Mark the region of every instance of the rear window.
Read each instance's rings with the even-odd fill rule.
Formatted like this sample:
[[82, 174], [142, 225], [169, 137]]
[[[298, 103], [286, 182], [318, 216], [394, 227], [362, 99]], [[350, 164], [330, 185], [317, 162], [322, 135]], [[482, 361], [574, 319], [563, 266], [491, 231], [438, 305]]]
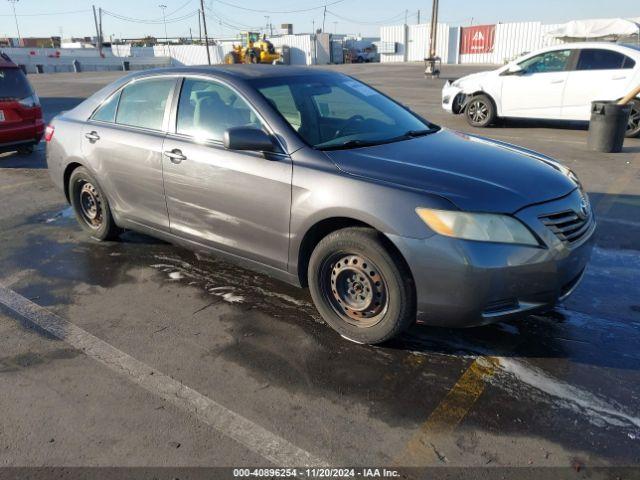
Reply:
[[32, 90], [22, 70], [15, 68], [0, 68], [0, 98], [7, 99], [20, 99], [28, 97], [33, 94]]

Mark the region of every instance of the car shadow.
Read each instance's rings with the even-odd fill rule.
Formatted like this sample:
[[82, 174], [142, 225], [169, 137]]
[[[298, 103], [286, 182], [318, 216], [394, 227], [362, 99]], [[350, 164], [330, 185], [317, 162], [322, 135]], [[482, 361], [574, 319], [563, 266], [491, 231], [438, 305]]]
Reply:
[[521, 128], [552, 128], [562, 130], [580, 130], [584, 131], [588, 130], [589, 122], [581, 121], [555, 120], [528, 119], [520, 118], [500, 118], [496, 124], [496, 127]]
[[35, 148], [34, 152], [27, 154], [20, 154], [16, 151], [11, 151], [0, 153], [0, 169], [46, 169], [47, 167], [43, 143], [39, 143]]

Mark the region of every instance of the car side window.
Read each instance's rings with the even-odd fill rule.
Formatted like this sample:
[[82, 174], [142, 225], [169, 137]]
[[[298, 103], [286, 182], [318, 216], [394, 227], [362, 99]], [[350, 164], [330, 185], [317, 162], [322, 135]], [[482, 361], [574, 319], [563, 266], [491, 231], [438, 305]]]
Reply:
[[634, 61], [621, 53], [614, 51], [603, 49], [585, 49], [581, 50], [576, 70], [609, 70], [627, 68], [632, 68], [635, 63]]
[[571, 50], [556, 50], [554, 51], [546, 52], [528, 59], [518, 64], [526, 74], [558, 72], [563, 71], [567, 68], [568, 63], [571, 56]]
[[118, 104], [120, 96], [120, 90], [117, 93], [113, 95], [95, 111], [92, 117], [93, 120], [112, 123], [115, 122], [116, 111]]
[[127, 125], [155, 130], [162, 130], [166, 105], [175, 82], [175, 78], [160, 78], [146, 80], [136, 81], [123, 89], [117, 110], [116, 121], [117, 124]]
[[222, 84], [212, 81], [186, 78], [183, 83], [178, 104], [177, 120], [176, 129], [177, 133], [208, 140], [222, 141], [225, 130], [232, 127], [247, 126], [262, 129], [263, 125], [258, 117], [245, 100], [241, 98], [230, 88]]

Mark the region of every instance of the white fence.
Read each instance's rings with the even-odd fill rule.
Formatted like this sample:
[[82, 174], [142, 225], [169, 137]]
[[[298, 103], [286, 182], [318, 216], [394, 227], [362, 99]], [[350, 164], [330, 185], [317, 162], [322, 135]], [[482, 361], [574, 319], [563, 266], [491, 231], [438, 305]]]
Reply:
[[[207, 64], [207, 58], [205, 46], [199, 45], [160, 45], [152, 47], [134, 47], [126, 45], [112, 45], [111, 54], [117, 57], [146, 58], [159, 56], [171, 57], [173, 65], [202, 65]], [[316, 45], [315, 36], [308, 34], [288, 35], [276, 36], [269, 39], [277, 49], [285, 46], [289, 48], [290, 64], [295, 65], [307, 65], [329, 63], [329, 53], [319, 37]], [[212, 64], [220, 64], [224, 62], [224, 56], [241, 40], [223, 40], [214, 45], [209, 46]]]
[[[386, 63], [391, 62], [422, 61], [428, 55], [430, 48], [430, 24], [418, 24], [414, 25], [400, 25], [381, 27], [381, 42], [396, 44], [395, 53], [381, 53], [381, 61]], [[437, 28], [436, 41], [436, 55], [444, 59], [448, 57], [449, 41], [448, 42], [449, 30], [448, 25], [439, 23]]]
[[524, 53], [537, 49], [562, 43], [561, 41], [547, 35], [545, 33], [556, 28], [560, 25], [554, 24], [543, 25], [541, 22], [517, 22], [509, 23], [497, 24], [495, 28], [495, 36], [494, 47], [492, 52], [478, 54], [460, 54], [460, 63], [477, 63], [502, 64]]
[[[560, 26], [538, 22], [514, 22], [495, 24], [495, 36], [492, 48], [487, 53], [460, 53], [462, 27], [451, 27], [445, 24], [438, 24], [436, 44], [436, 51], [443, 63], [463, 63], [502, 64], [524, 53], [547, 46], [563, 43], [545, 33]], [[428, 55], [430, 24], [420, 24], [416, 25], [403, 25], [383, 26], [380, 30], [382, 43], [390, 42], [396, 45], [395, 53], [381, 54], [381, 62], [392, 62], [421, 61]]]

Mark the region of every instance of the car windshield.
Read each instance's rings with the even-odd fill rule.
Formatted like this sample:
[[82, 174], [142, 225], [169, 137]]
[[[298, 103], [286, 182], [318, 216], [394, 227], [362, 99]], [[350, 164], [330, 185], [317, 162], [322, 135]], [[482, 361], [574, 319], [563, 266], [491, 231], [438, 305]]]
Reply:
[[21, 70], [16, 68], [0, 68], [0, 98], [7, 99], [22, 99], [32, 95], [32, 90], [25, 76]]
[[253, 80], [253, 85], [286, 120], [308, 145], [321, 150], [355, 148], [393, 142], [427, 134], [438, 130], [438, 127], [420, 118], [403, 107], [370, 87], [352, 78], [340, 75], [311, 75], [309, 76], [281, 77]]

